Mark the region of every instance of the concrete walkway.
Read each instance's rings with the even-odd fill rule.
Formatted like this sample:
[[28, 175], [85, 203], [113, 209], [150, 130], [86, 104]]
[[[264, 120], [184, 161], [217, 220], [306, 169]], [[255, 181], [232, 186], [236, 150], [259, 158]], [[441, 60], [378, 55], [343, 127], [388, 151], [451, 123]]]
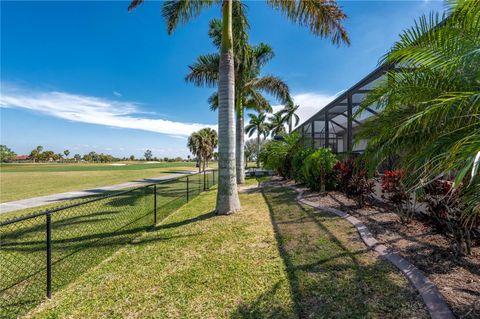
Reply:
[[158, 177], [112, 185], [91, 189], [61, 193], [38, 197], [14, 201], [2, 203], [0, 205], [0, 214], [2, 214], [18, 210], [42, 206], [76, 198], [100, 194], [106, 192], [118, 190], [155, 183], [166, 180], [179, 177], [197, 172], [198, 171], [187, 171], [184, 173], [179, 172], [174, 174], [165, 175]]

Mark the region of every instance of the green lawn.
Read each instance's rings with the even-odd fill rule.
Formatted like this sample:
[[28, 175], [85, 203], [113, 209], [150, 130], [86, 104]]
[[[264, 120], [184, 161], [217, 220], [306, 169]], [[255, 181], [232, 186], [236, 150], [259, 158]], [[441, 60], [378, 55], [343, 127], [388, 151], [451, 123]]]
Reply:
[[161, 176], [179, 171], [195, 170], [195, 163], [189, 162], [174, 162], [172, 163], [156, 163], [152, 164], [140, 163], [129, 164], [122, 166], [113, 166], [109, 164], [4, 164], [0, 165], [0, 202], [4, 202], [70, 191], [81, 190], [89, 188], [103, 186]]
[[287, 268], [295, 302], [300, 318], [430, 318], [419, 295], [400, 272], [388, 262], [379, 258], [375, 252], [367, 250], [356, 230], [350, 223], [339, 217], [329, 213], [316, 211], [309, 206], [298, 204], [295, 200], [296, 192], [286, 188], [270, 188], [263, 193], [269, 206], [280, 249]]
[[214, 216], [215, 191], [204, 193], [169, 216], [158, 225], [119, 250], [101, 264], [80, 276], [76, 281], [54, 295], [53, 300], [46, 302], [31, 312], [29, 317], [38, 318], [266, 318], [417, 318], [428, 317], [418, 296], [403, 276], [386, 262], [378, 258], [362, 244], [355, 229], [345, 221], [325, 213], [319, 213], [295, 202], [295, 192], [285, 188], [271, 188], [264, 191], [250, 190], [240, 195], [243, 207], [241, 213], [228, 216]]
[[[79, 276], [146, 231], [153, 227], [153, 187], [148, 188], [136, 188], [125, 194], [88, 203], [83, 205], [52, 213], [52, 250], [53, 272], [53, 291], [57, 292]], [[45, 295], [46, 271], [45, 254], [46, 248], [45, 215], [13, 224], [0, 226], [0, 237], [1, 241], [0, 252], [0, 318], [11, 318], [23, 314], [43, 300]], [[185, 189], [186, 177], [179, 180], [157, 185], [157, 221], [161, 220], [187, 202]], [[203, 175], [189, 176], [190, 200], [198, 195], [203, 186]], [[208, 184], [213, 185], [211, 173]]]

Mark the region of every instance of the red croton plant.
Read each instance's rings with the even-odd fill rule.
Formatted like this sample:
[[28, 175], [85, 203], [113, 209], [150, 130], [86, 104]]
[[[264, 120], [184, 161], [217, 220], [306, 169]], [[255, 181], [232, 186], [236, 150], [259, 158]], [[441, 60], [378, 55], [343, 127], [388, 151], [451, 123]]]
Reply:
[[412, 197], [406, 190], [402, 181], [404, 177], [404, 173], [403, 170], [386, 170], [381, 178], [381, 182], [382, 198], [386, 200], [395, 208], [397, 213], [400, 217], [402, 223], [406, 223], [410, 222], [412, 217], [415, 212], [415, 203]]
[[461, 200], [462, 187], [454, 187], [454, 182], [447, 180], [436, 180], [424, 187], [424, 201], [427, 205], [428, 212], [440, 228], [453, 236], [453, 246], [455, 252], [460, 255], [471, 253], [471, 246], [472, 244], [471, 235], [472, 229], [476, 226], [467, 225], [464, 212], [465, 208]]
[[347, 195], [347, 197], [352, 198], [356, 201], [358, 207], [364, 207], [367, 197], [373, 192], [374, 182], [368, 179], [368, 174], [363, 161], [348, 159], [336, 163], [333, 168], [333, 172], [338, 189]]

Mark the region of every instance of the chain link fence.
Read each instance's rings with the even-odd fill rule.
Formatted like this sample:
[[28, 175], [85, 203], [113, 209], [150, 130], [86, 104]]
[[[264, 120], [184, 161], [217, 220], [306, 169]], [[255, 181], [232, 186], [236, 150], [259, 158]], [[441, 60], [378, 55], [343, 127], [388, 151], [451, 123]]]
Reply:
[[218, 173], [214, 170], [210, 170], [123, 191], [93, 198], [77, 200], [72, 204], [0, 222], [0, 318], [15, 318], [24, 314], [44, 300], [92, 267], [98, 264], [124, 245], [128, 243], [205, 190], [216, 184]]

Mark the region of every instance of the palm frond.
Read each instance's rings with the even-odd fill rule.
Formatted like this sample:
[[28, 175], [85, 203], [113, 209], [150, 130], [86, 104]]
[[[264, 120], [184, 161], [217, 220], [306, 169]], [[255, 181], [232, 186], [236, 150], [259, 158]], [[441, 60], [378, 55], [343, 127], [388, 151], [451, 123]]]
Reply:
[[219, 70], [220, 58], [219, 54], [206, 54], [198, 57], [196, 62], [189, 66], [190, 72], [185, 78], [186, 81], [193, 83], [197, 86], [215, 87], [217, 85], [219, 77]]
[[208, 102], [210, 106], [210, 110], [212, 111], [216, 111], [218, 109], [219, 105], [218, 92], [214, 92], [208, 99]]
[[302, 26], [307, 26], [313, 34], [323, 37], [330, 37], [333, 43], [338, 45], [342, 42], [348, 44], [350, 43], [347, 33], [341, 22], [347, 18], [336, 2], [332, 0], [268, 0], [269, 5], [274, 8], [280, 10], [292, 21]]
[[220, 3], [220, 0], [170, 0], [163, 3], [162, 11], [162, 15], [166, 21], [168, 34], [171, 34], [176, 28], [180, 24], [184, 24], [193, 18], [197, 17], [201, 13], [202, 9], [211, 7], [216, 4]]
[[257, 78], [253, 79], [249, 82], [245, 84], [245, 90], [247, 91], [251, 89], [260, 90], [272, 95], [282, 103], [287, 103], [291, 102], [291, 98], [288, 85], [279, 78], [274, 76], [264, 76], [266, 77]]

